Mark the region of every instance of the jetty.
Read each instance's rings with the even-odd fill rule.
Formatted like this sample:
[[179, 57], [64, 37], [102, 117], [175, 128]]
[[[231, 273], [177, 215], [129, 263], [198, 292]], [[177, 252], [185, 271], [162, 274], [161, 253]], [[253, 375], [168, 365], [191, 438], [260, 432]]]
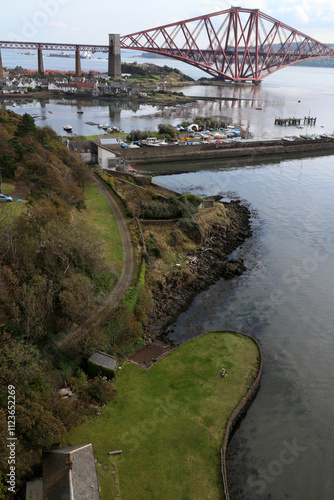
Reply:
[[317, 118], [311, 117], [306, 117], [306, 116], [303, 118], [297, 118], [293, 117], [285, 118], [275, 118], [275, 122], [274, 123], [275, 125], [296, 126], [300, 126], [303, 121], [304, 126], [305, 125], [315, 125]]

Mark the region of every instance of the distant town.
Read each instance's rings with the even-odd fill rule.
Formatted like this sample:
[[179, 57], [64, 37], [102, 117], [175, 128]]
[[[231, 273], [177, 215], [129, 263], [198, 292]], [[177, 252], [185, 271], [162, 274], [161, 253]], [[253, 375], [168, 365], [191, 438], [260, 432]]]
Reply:
[[143, 97], [147, 96], [145, 90], [160, 92], [166, 90], [166, 87], [179, 83], [191, 82], [193, 80], [176, 69], [170, 68], [166, 66], [160, 67], [153, 64], [146, 64], [138, 65], [135, 63], [122, 65], [122, 71], [125, 69], [121, 79], [111, 79], [107, 73], [102, 73], [94, 71], [77, 76], [72, 72], [66, 72], [62, 73], [49, 70], [43, 75], [38, 74], [36, 71], [28, 70], [18, 67], [14, 69], [10, 69], [4, 68], [4, 77], [0, 79], [0, 95], [26, 94], [51, 92], [51, 93], [80, 94], [88, 94], [94, 97], [121, 95], [128, 96], [134, 93], [138, 94]]

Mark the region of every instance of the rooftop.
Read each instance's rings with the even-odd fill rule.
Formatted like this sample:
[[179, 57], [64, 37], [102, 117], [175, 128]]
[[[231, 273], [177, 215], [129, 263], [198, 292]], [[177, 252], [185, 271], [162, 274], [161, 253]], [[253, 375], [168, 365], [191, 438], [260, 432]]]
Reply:
[[99, 500], [99, 490], [92, 444], [77, 446], [70, 446], [63, 448], [53, 450], [43, 451], [43, 478], [44, 500], [69, 500], [73, 498], [77, 498], [81, 500]]
[[116, 358], [107, 354], [98, 351], [93, 354], [91, 358], [94, 363], [100, 366], [113, 370], [115, 370], [117, 365], [117, 361]]

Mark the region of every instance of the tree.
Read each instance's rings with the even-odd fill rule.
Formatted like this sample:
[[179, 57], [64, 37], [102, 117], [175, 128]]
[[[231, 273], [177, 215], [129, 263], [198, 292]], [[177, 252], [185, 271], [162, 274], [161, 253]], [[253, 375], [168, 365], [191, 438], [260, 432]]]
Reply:
[[22, 120], [18, 123], [15, 135], [22, 137], [29, 134], [35, 134], [36, 132], [36, 127], [35, 122], [32, 116], [26, 113], [22, 116]]
[[169, 124], [159, 124], [158, 126], [158, 130], [161, 135], [165, 135], [165, 136], [167, 140], [171, 140], [177, 138], [178, 136], [177, 130], [171, 125]]

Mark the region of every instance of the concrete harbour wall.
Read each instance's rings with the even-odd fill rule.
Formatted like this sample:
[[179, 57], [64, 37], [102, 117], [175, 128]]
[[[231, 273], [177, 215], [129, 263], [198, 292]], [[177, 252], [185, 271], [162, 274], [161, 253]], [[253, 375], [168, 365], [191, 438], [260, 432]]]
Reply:
[[123, 149], [121, 152], [122, 156], [127, 162], [135, 164], [148, 163], [186, 161], [219, 159], [242, 158], [249, 157], [253, 158], [271, 155], [285, 155], [309, 152], [319, 152], [334, 151], [334, 139], [330, 138], [313, 140], [299, 139], [289, 142], [281, 139], [277, 140], [259, 141], [246, 142], [241, 141], [228, 143], [205, 143], [197, 145], [181, 146], [170, 146], [150, 147]]

